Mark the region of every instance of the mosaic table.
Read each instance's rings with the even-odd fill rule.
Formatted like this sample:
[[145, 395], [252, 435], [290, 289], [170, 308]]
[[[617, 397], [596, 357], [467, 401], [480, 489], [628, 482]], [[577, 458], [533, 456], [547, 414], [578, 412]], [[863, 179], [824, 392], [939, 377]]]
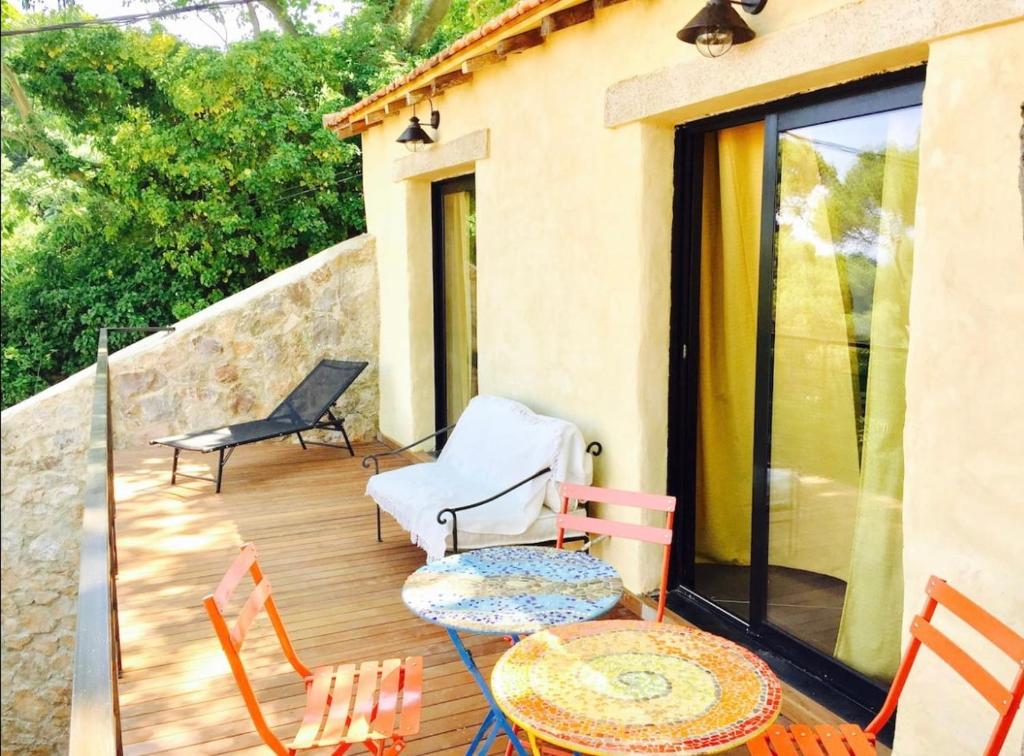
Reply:
[[525, 730], [536, 755], [539, 739], [583, 754], [709, 754], [728, 750], [751, 740], [773, 724], [781, 708], [781, 687], [776, 677], [763, 661], [747, 650], [718, 636], [680, 625], [625, 620], [590, 622], [553, 628], [534, 635], [506, 651], [494, 668], [491, 683], [495, 701], [510, 720]]
[[544, 547], [515, 546], [483, 549], [455, 555], [425, 565], [407, 579], [402, 591], [403, 602], [419, 617], [445, 628], [460, 657], [478, 684], [490, 709], [467, 751], [468, 755], [488, 752], [500, 731], [508, 735], [514, 749], [522, 756], [527, 755], [508, 721], [496, 704], [485, 679], [459, 636], [459, 632], [509, 636], [516, 642], [524, 635], [557, 625], [581, 622], [599, 617], [614, 608], [622, 594], [621, 580], [613, 567], [585, 553]]

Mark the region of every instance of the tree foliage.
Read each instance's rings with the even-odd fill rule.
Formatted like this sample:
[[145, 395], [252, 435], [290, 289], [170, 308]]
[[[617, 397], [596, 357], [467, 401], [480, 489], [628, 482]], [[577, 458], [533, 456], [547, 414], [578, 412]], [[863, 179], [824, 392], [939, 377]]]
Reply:
[[[282, 11], [298, 13], [285, 34], [264, 32], [224, 50], [191, 47], [156, 27], [149, 32], [103, 27], [23, 36], [4, 49], [3, 134], [2, 400], [5, 407], [92, 362], [98, 326], [164, 324], [186, 316], [364, 228], [358, 147], [321, 128], [321, 116], [356, 100], [408, 68], [443, 42], [431, 40], [415, 54], [407, 49], [408, 25], [392, 21], [390, 4], [367, 4], [348, 17], [341, 27], [321, 36], [307, 33], [297, 0], [279, 0]], [[445, 41], [468, 31], [476, 21], [466, 0], [456, 0], [457, 15], [442, 22]], [[4, 0], [5, 26], [17, 11]]]

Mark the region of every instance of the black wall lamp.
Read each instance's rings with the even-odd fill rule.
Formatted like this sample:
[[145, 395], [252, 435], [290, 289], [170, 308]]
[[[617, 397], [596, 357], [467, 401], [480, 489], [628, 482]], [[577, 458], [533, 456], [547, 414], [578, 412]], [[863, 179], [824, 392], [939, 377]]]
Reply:
[[[409, 125], [402, 133], [396, 141], [403, 144], [411, 151], [416, 151], [422, 146], [431, 144], [435, 141], [424, 129], [415, 113], [415, 104]], [[429, 125], [436, 133], [440, 122], [440, 113], [433, 108], [432, 101], [428, 100], [430, 104], [430, 116]]]
[[700, 53], [706, 57], [715, 58], [724, 55], [735, 44], [741, 44], [752, 40], [756, 34], [744, 21], [738, 12], [731, 6], [738, 5], [746, 12], [753, 15], [762, 12], [768, 0], [708, 0], [704, 8], [693, 17], [677, 34], [678, 40], [695, 45]]

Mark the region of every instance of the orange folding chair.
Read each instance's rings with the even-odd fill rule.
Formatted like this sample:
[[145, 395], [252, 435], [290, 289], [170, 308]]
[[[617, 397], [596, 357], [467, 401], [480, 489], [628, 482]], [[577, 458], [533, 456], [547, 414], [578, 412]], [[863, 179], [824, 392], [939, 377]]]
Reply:
[[[676, 504], [676, 497], [594, 487], [567, 483], [561, 483], [561, 510], [557, 517], [557, 531], [556, 548], [562, 548], [566, 529], [614, 537], [622, 537], [662, 545], [664, 550], [656, 621], [662, 622], [665, 610], [674, 514]], [[597, 502], [665, 513], [665, 526], [659, 527], [602, 519], [568, 511], [569, 500]]]
[[[337, 746], [332, 754], [344, 754], [353, 744], [363, 743], [370, 752], [379, 756], [394, 756], [404, 750], [406, 737], [416, 734], [420, 727], [423, 662], [421, 657], [347, 664], [310, 669], [300, 661], [286, 632], [272, 595], [269, 581], [261, 572], [254, 544], [244, 546], [213, 593], [203, 600], [255, 727], [264, 742], [277, 754], [290, 755], [310, 749]], [[255, 618], [265, 608], [285, 656], [304, 682], [306, 690], [306, 707], [298, 732], [286, 745], [273, 733], [264, 716], [240, 654], [246, 636]], [[233, 626], [229, 626], [224, 614], [229, 601], [247, 572], [256, 585], [243, 605]]]
[[[749, 752], [755, 756], [871, 756], [876, 753], [876, 736], [896, 710], [898, 700], [921, 646], [927, 647], [963, 677], [996, 710], [998, 717], [983, 753], [987, 756], [997, 756], [1008, 734], [1011, 724], [1024, 696], [1024, 638], [941, 579], [933, 576], [926, 586], [927, 599], [923, 611], [913, 619], [910, 629], [911, 639], [880, 712], [863, 731], [857, 725], [845, 724], [836, 728], [825, 724], [814, 727], [796, 724], [787, 729], [779, 725], [773, 726], [762, 736], [748, 744]], [[1010, 657], [1019, 668], [1011, 688], [1007, 688], [975, 660], [932, 624], [932, 617], [940, 604]]]
[[[565, 530], [569, 530], [612, 537], [622, 537], [660, 545], [664, 548], [658, 606], [656, 617], [657, 622], [663, 621], [666, 605], [668, 577], [676, 497], [618, 490], [562, 482], [560, 486], [561, 507], [556, 519], [557, 535], [555, 548], [563, 548]], [[569, 500], [603, 503], [666, 513], [664, 527], [627, 523], [594, 517], [569, 511]], [[571, 756], [570, 752], [547, 743], [538, 741], [542, 756]], [[506, 756], [510, 756], [512, 749], [511, 743], [506, 750]]]

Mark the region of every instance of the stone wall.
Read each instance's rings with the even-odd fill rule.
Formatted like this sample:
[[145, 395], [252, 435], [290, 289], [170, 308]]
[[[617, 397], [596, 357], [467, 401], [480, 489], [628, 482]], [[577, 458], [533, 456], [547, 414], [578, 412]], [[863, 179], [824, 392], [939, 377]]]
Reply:
[[[110, 360], [113, 428], [116, 449], [137, 446], [156, 436], [264, 416], [323, 357], [366, 360], [371, 363], [338, 404], [352, 440], [376, 438], [378, 413], [377, 348], [379, 321], [377, 274], [373, 239], [365, 235], [339, 244], [175, 325], [174, 333], [153, 335], [112, 355]], [[2, 413], [2, 557], [2, 753], [49, 754], [65, 752], [74, 646], [79, 534], [94, 368], [87, 369]]]

